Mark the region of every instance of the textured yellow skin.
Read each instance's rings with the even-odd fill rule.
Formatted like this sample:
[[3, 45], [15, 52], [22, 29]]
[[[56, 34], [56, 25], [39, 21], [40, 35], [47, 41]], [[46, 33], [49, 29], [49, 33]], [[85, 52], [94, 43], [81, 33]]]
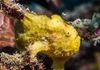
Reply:
[[[58, 70], [61, 70], [59, 69], [61, 65], [58, 65], [61, 64], [63, 65], [66, 58], [78, 52], [80, 45], [80, 38], [77, 32], [74, 27], [64, 22], [62, 18], [60, 16], [56, 15], [51, 16], [50, 18], [44, 15], [37, 15], [29, 13], [25, 13], [24, 17], [25, 18], [21, 19], [21, 23], [19, 25], [20, 27], [16, 27], [18, 31], [17, 32], [17, 44], [19, 49], [20, 47], [20, 50], [24, 50], [23, 49], [31, 44], [32, 45], [28, 48], [30, 48], [30, 52], [31, 56], [35, 56], [38, 52], [41, 52], [48, 55], [49, 56], [53, 58], [55, 64], [54, 66], [56, 67], [55, 70], [58, 68]], [[60, 63], [59, 61], [60, 57], [62, 60], [63, 58], [65, 59], [61, 62]], [[56, 62], [59, 62], [57, 65], [57, 63]], [[19, 28], [21, 27], [21, 29]]]
[[[66, 24], [60, 16], [56, 15], [51, 16], [51, 18], [48, 17], [44, 15], [37, 15], [29, 13], [26, 13], [23, 19], [21, 19], [21, 22], [23, 23], [20, 23], [24, 30], [18, 34], [17, 41], [21, 41], [20, 42], [21, 43], [23, 47], [28, 46], [30, 44], [32, 44], [33, 51], [32, 54], [35, 54], [39, 52], [42, 52], [52, 57], [58, 57], [56, 58], [60, 57], [58, 58], [62, 57], [66, 57], [78, 52], [80, 44], [80, 38], [77, 32], [74, 27], [68, 24]], [[19, 42], [18, 44], [20, 46]], [[39, 44], [41, 45], [38, 45]]]

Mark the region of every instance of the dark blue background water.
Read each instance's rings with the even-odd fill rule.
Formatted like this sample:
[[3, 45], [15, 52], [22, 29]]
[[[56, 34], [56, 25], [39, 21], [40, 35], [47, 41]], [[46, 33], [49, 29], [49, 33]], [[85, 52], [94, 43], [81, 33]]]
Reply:
[[[51, 3], [50, 2], [48, 3], [47, 4], [46, 0], [20, 0], [20, 3], [24, 3], [23, 4], [27, 3], [28, 7], [32, 10], [36, 9], [40, 9], [44, 7], [45, 8], [49, 10], [55, 11], [57, 14], [57, 12], [61, 12], [65, 10], [65, 9], [72, 10], [77, 6], [85, 3], [92, 3], [96, 0], [61, 0], [61, 1], [63, 4], [64, 5], [60, 7], [59, 5], [59, 8], [55, 8], [55, 6]], [[48, 0], [50, 1], [52, 0]]]

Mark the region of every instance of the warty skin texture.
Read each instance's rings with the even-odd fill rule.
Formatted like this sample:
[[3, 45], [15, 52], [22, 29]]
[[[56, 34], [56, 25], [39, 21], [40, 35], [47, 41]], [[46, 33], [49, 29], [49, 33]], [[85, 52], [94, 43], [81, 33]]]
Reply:
[[20, 20], [19, 26], [23, 26], [21, 27], [21, 31], [18, 27], [15, 28], [18, 28], [16, 33], [17, 37], [17, 49], [18, 47], [21, 51], [22, 50], [26, 47], [28, 46], [29, 51], [31, 55], [31, 57], [33, 57], [39, 52], [43, 53], [49, 56], [50, 57], [52, 57], [53, 61], [54, 62], [53, 67], [55, 70], [62, 69], [64, 64], [65, 60], [72, 55], [77, 53], [79, 51], [80, 43], [80, 38], [78, 34], [78, 33], [73, 26], [69, 24], [64, 22], [64, 21], [60, 16], [56, 15], [52, 15], [51, 17], [47, 17], [46, 15], [38, 15], [30, 13], [25, 13], [24, 18]]

